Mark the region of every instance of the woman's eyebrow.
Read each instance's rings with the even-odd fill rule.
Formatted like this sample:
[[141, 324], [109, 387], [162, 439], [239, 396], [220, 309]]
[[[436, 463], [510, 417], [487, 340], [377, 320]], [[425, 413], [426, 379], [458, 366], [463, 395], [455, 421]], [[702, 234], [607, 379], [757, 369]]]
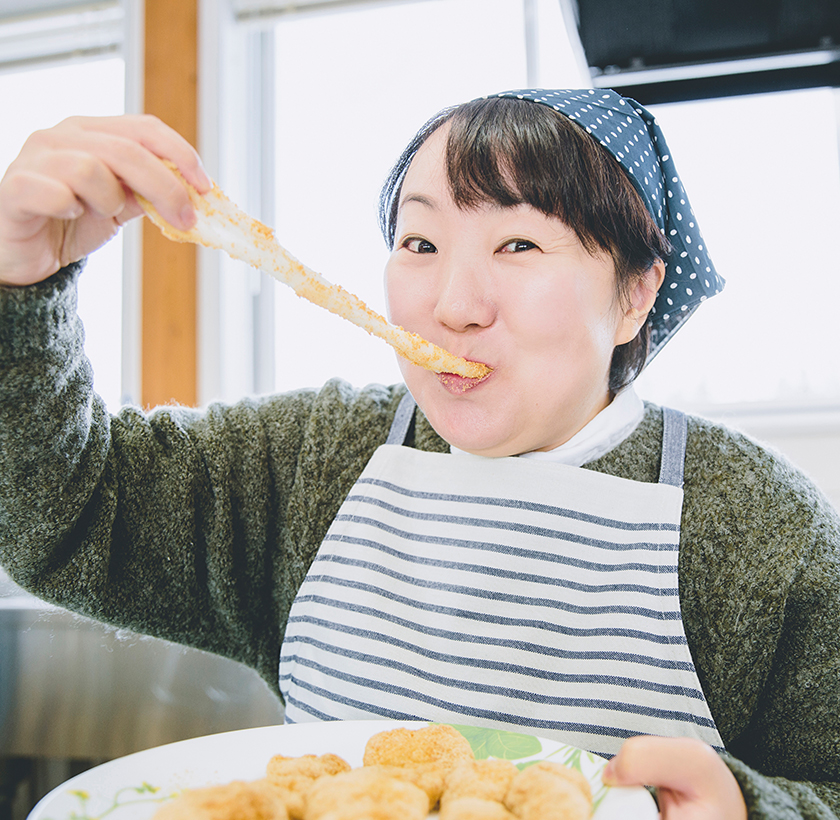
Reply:
[[437, 204], [435, 200], [423, 194], [417, 193], [408, 193], [401, 199], [401, 206], [409, 202], [417, 202], [431, 209], [437, 209]]

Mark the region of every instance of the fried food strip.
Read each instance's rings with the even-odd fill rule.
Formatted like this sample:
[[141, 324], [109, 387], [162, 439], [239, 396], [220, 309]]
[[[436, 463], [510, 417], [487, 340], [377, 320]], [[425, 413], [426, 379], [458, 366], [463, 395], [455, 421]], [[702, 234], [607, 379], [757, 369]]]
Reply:
[[433, 724], [417, 729], [398, 728], [374, 734], [367, 742], [363, 758], [363, 765], [405, 766], [435, 762], [452, 766], [461, 762], [474, 760], [474, 755], [467, 739], [451, 726], [440, 724]]
[[264, 779], [250, 782], [236, 781], [222, 785], [187, 790], [170, 802], [162, 806], [154, 815], [154, 820], [288, 820], [289, 816], [282, 794]]
[[591, 790], [588, 781], [580, 772], [557, 763], [543, 761], [520, 771], [513, 779], [505, 799], [505, 806], [520, 820], [588, 820], [593, 810]]
[[195, 243], [225, 251], [232, 257], [262, 270], [292, 288], [298, 295], [360, 327], [390, 344], [399, 354], [414, 364], [436, 372], [456, 374], [468, 378], [484, 378], [491, 370], [486, 365], [457, 357], [415, 334], [390, 324], [385, 318], [370, 309], [356, 296], [342, 288], [329, 282], [316, 272], [302, 264], [279, 244], [270, 228], [249, 216], [230, 201], [215, 183], [211, 191], [202, 196], [184, 179], [171, 162], [163, 162], [176, 175], [187, 190], [198, 218], [196, 225], [189, 231], [179, 230], [165, 221], [150, 202], [135, 192], [136, 198], [152, 221], [166, 237], [174, 241]]
[[339, 756], [332, 754], [325, 754], [320, 756], [312, 755], [291, 758], [280, 755], [273, 756], [269, 761], [266, 768], [266, 780], [283, 793], [287, 806], [290, 820], [302, 820], [306, 803], [306, 795], [317, 779], [333, 776], [351, 770], [351, 766]]
[[307, 794], [304, 820], [425, 820], [429, 807], [426, 793], [413, 784], [393, 778], [376, 769], [362, 767], [348, 772], [317, 780]]

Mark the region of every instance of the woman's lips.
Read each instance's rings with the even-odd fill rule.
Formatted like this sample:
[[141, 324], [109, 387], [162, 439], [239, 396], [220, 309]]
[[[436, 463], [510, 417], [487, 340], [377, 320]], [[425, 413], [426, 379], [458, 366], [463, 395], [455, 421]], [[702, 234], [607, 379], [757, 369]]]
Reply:
[[480, 378], [469, 378], [451, 373], [437, 373], [437, 377], [442, 386], [450, 393], [456, 395], [465, 393], [488, 380], [492, 376], [493, 372], [492, 367], [490, 372], [486, 375]]

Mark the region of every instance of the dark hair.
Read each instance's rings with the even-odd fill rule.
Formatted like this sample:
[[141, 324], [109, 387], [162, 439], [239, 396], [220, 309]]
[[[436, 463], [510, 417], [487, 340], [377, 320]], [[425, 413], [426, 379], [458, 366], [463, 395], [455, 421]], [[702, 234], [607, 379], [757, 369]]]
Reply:
[[[487, 98], [445, 110], [428, 122], [414, 137], [389, 174], [380, 196], [380, 224], [389, 248], [393, 248], [402, 182], [413, 158], [428, 137], [444, 124], [450, 125], [446, 151], [447, 175], [454, 202], [466, 209], [488, 201], [506, 207], [526, 203], [546, 214], [560, 219], [573, 230], [586, 250], [592, 254], [602, 250], [610, 255], [615, 267], [617, 296], [626, 302], [635, 284], [656, 261], [667, 256], [671, 248], [621, 166], [592, 136], [565, 116], [542, 104], [507, 98]], [[648, 353], [650, 332], [648, 320], [634, 339], [614, 350], [608, 387], [614, 392], [632, 382], [643, 369]]]

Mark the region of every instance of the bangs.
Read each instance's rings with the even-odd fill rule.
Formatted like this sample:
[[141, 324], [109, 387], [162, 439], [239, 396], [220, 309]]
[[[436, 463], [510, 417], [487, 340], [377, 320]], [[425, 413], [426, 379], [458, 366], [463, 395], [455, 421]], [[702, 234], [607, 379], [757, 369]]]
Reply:
[[[447, 144], [446, 163], [447, 175], [455, 204], [467, 208], [489, 203], [505, 207], [528, 204], [544, 213], [566, 219], [571, 192], [564, 190], [564, 184], [577, 175], [569, 167], [568, 159], [574, 157], [576, 152], [565, 150], [557, 132], [558, 120], [540, 106], [524, 105], [509, 99], [479, 100], [463, 106], [448, 120], [450, 128]], [[568, 136], [573, 142], [574, 133]]]
[[454, 201], [461, 207], [468, 208], [487, 203], [508, 207], [527, 204], [547, 215], [558, 218], [572, 229], [588, 252], [622, 253], [615, 240], [622, 232], [619, 220], [626, 222], [628, 210], [638, 210], [638, 196], [621, 168], [584, 130], [566, 117], [540, 105], [524, 104], [519, 100], [494, 98], [465, 104], [448, 119], [450, 127], [446, 152], [447, 175]]
[[[617, 162], [582, 127], [544, 106], [509, 98], [489, 98], [470, 102], [442, 112], [422, 127], [393, 168], [380, 196], [380, 223], [389, 248], [393, 247], [402, 181], [414, 155], [430, 135], [446, 124], [449, 129], [446, 152], [446, 173], [454, 202], [461, 208], [473, 208], [484, 203], [507, 207], [526, 204], [549, 216], [558, 218], [571, 228], [589, 253], [604, 251], [625, 260], [632, 267], [646, 269], [667, 246], [635, 189]], [[645, 236], [649, 250], [640, 257], [638, 244], [625, 238]]]

